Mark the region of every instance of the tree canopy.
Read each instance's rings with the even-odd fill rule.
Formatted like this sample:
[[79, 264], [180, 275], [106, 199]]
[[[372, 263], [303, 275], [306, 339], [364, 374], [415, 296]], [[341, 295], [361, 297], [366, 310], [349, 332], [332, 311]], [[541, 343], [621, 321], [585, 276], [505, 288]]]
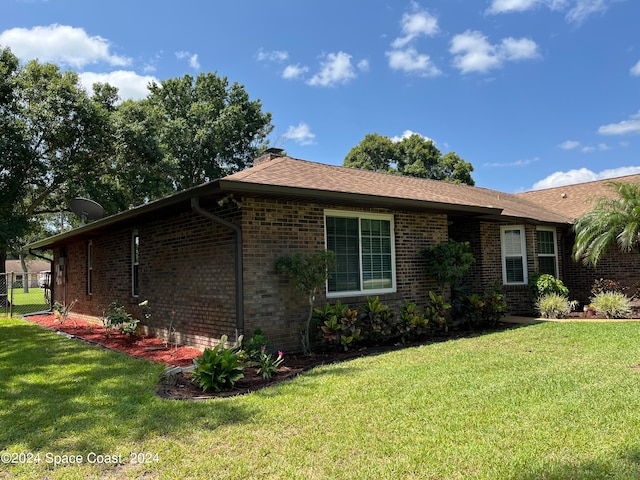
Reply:
[[636, 249], [640, 246], [640, 184], [627, 183], [611, 181], [606, 183], [616, 195], [597, 197], [592, 209], [577, 219], [573, 227], [576, 234], [576, 239], [574, 245], [573, 254], [576, 261], [582, 260], [584, 264], [596, 266], [608, 250], [613, 246], [617, 245], [621, 251], [626, 252]]
[[89, 197], [103, 205], [106, 214], [112, 214], [169, 194], [246, 168], [268, 144], [266, 137], [272, 131], [271, 114], [262, 112], [260, 100], [250, 100], [243, 86], [212, 73], [200, 74], [196, 79], [187, 76], [150, 84], [148, 97], [138, 101], [129, 100], [121, 102], [116, 88], [107, 84], [94, 84], [92, 92], [87, 92], [80, 83], [78, 75], [71, 71], [61, 71], [57, 65], [32, 61], [22, 66], [10, 49], [0, 47], [0, 207], [0, 272], [4, 271], [4, 262], [8, 248], [32, 232], [43, 231], [36, 224], [48, 215], [67, 209], [70, 199], [79, 196]]
[[422, 178], [474, 185], [475, 183], [471, 176], [473, 169], [471, 163], [465, 161], [453, 151], [443, 155], [432, 140], [427, 139], [417, 134], [413, 134], [395, 143], [388, 137], [374, 133], [365, 135], [364, 139], [348, 153], [344, 160], [344, 166], [376, 171], [393, 173]]

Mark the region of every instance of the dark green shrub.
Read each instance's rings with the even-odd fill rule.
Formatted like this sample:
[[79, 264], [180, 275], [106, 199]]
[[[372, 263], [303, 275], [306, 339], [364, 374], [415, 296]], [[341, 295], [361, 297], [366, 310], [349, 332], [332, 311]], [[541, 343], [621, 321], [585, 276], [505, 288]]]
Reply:
[[425, 317], [432, 330], [439, 328], [447, 332], [449, 327], [447, 320], [448, 312], [451, 308], [450, 304], [445, 302], [443, 296], [439, 295], [432, 291], [429, 291], [429, 302], [425, 310]]
[[393, 336], [395, 329], [395, 313], [386, 305], [381, 302], [378, 296], [374, 297], [367, 297], [366, 303], [360, 307], [361, 317], [363, 324], [363, 329], [365, 340], [373, 344], [377, 344], [389, 339]]
[[262, 351], [263, 345], [267, 351], [271, 347], [270, 341], [263, 336], [261, 328], [258, 327], [254, 329], [252, 337], [250, 339], [243, 342], [243, 346], [242, 348], [250, 360], [256, 360], [260, 358]]
[[237, 380], [244, 377], [244, 367], [240, 359], [239, 352], [241, 345], [229, 348], [225, 346], [228, 337], [224, 334], [220, 339], [220, 343], [212, 349], [205, 349], [202, 356], [193, 359], [195, 367], [191, 374], [191, 379], [202, 388], [203, 391], [207, 392], [212, 390], [218, 392], [231, 389]]
[[481, 295], [475, 294], [467, 296], [463, 301], [462, 307], [463, 317], [471, 328], [479, 328], [489, 326], [494, 326], [507, 314], [507, 304], [502, 294], [498, 292], [492, 292]]
[[356, 342], [360, 339], [361, 330], [358, 326], [358, 311], [350, 309], [348, 306], [343, 304], [338, 300], [333, 306], [327, 302], [324, 307], [318, 307], [314, 309], [316, 317], [321, 333], [323, 342], [336, 346], [341, 346], [346, 351]]
[[429, 325], [429, 321], [424, 314], [420, 314], [415, 304], [405, 300], [402, 307], [398, 320], [396, 324], [397, 334], [400, 338], [400, 342], [404, 343], [419, 338], [427, 334]]
[[549, 274], [541, 274], [537, 272], [530, 277], [529, 286], [532, 290], [533, 294], [536, 299], [544, 295], [554, 293], [566, 297], [569, 295], [569, 291], [562, 281]]
[[425, 258], [428, 275], [433, 278], [441, 289], [441, 295], [444, 295], [446, 285], [457, 286], [475, 260], [470, 248], [469, 242], [459, 242], [450, 240], [418, 251]]

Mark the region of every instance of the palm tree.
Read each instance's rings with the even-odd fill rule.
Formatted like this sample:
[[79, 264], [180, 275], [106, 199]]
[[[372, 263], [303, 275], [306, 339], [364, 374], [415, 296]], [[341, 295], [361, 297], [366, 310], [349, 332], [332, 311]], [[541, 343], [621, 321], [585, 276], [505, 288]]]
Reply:
[[573, 253], [575, 261], [582, 260], [585, 265], [591, 265], [595, 267], [610, 247], [617, 244], [621, 251], [628, 252], [640, 246], [640, 184], [626, 183], [612, 181], [605, 184], [616, 192], [618, 196], [603, 196], [596, 199], [593, 209], [579, 217], [573, 227], [576, 237]]

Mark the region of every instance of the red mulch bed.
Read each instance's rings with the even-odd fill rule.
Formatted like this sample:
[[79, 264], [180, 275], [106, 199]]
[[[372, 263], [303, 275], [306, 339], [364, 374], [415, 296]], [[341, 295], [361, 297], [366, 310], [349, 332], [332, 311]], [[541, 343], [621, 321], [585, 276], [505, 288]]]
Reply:
[[[201, 355], [202, 351], [193, 347], [165, 345], [163, 341], [154, 337], [139, 335], [132, 337], [111, 331], [110, 337], [106, 337], [106, 329], [101, 325], [70, 317], [63, 323], [55, 319], [54, 314], [25, 316], [26, 320], [39, 324], [48, 329], [61, 332], [102, 347], [154, 362], [163, 363], [170, 367], [187, 367], [193, 365], [193, 359]], [[245, 367], [245, 377], [237, 381], [233, 389], [229, 391], [205, 393], [189, 379], [189, 373], [177, 368], [169, 370], [169, 374], [163, 375], [157, 390], [160, 396], [171, 399], [201, 399], [231, 396], [245, 394], [293, 377], [313, 366], [330, 361], [335, 358], [335, 355], [319, 355], [312, 358], [304, 356], [286, 355], [285, 363], [271, 379], [265, 379], [256, 373], [257, 368]]]
[[24, 317], [27, 320], [39, 324], [48, 329], [62, 332], [82, 339], [91, 343], [100, 345], [110, 349], [128, 354], [134, 357], [165, 364], [169, 366], [187, 366], [193, 364], [193, 358], [200, 356], [202, 351], [192, 347], [167, 345], [158, 338], [140, 335], [133, 337], [112, 331], [108, 338], [102, 325], [87, 322], [80, 319], [68, 318], [63, 324], [56, 320], [53, 314], [48, 315], [37, 315]]

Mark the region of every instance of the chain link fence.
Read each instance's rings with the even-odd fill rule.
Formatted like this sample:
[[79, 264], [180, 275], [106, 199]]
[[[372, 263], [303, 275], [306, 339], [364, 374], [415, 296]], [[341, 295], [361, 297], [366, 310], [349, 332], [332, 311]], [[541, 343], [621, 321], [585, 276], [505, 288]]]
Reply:
[[12, 272], [8, 273], [0, 274], [0, 316], [10, 317], [51, 310], [50, 272], [27, 273], [17, 272]]

